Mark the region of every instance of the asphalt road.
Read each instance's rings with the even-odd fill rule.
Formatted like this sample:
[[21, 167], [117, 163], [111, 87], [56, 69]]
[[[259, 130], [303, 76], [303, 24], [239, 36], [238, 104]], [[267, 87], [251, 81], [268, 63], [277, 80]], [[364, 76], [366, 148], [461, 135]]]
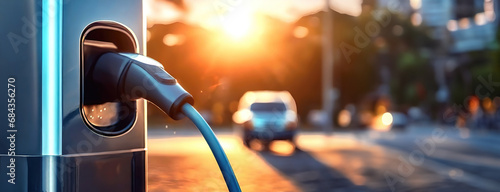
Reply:
[[[245, 148], [237, 136], [229, 131], [216, 132], [232, 164], [243, 191], [445, 191], [500, 191], [500, 134], [428, 125], [410, 127], [404, 131], [390, 132], [363, 131], [351, 132], [344, 131], [326, 135], [321, 132], [300, 132], [297, 141], [298, 151], [288, 142], [274, 142], [270, 151], [262, 151], [258, 142], [253, 143], [252, 150]], [[195, 128], [170, 128], [150, 130], [148, 134], [149, 166], [149, 191], [227, 191], [224, 181], [216, 163], [207, 145]]]

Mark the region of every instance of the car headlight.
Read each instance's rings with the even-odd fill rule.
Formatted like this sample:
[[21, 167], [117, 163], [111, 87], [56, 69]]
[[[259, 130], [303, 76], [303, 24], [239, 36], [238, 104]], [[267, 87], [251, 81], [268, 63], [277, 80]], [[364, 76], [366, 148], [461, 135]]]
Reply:
[[387, 112], [386, 112], [382, 115], [381, 119], [382, 117], [382, 123], [386, 126], [388, 126], [392, 124], [393, 122], [393, 115], [391, 113]]

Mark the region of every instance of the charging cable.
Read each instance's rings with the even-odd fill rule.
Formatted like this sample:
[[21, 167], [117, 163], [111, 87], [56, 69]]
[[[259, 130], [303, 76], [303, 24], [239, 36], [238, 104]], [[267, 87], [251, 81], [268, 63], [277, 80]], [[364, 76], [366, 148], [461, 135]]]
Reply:
[[241, 190], [235, 175], [226, 155], [217, 138], [210, 127], [193, 106], [194, 101], [193, 97], [182, 88], [172, 76], [165, 71], [160, 63], [148, 57], [137, 54], [129, 53], [105, 53], [99, 57], [91, 72], [92, 73], [90, 81], [96, 90], [94, 98], [99, 98], [102, 103], [106, 102], [127, 101], [143, 98], [158, 106], [164, 112], [174, 119], [178, 120], [186, 116], [194, 123], [201, 133], [209, 146], [217, 162], [230, 192], [240, 192]]
[[225, 180], [227, 186], [230, 191], [241, 191], [241, 190], [232, 168], [218, 140], [211, 128], [203, 118], [193, 106], [189, 104], [185, 104], [182, 108], [182, 112], [196, 125], [208, 144], [217, 162]]

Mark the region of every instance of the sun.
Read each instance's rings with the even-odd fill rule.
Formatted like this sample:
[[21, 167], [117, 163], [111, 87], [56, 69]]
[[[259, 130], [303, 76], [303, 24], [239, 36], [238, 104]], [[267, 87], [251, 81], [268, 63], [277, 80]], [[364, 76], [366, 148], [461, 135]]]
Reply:
[[235, 40], [241, 40], [250, 35], [253, 27], [254, 22], [253, 20], [253, 16], [251, 12], [245, 11], [235, 11], [222, 18], [224, 19], [222, 25], [223, 32], [228, 36]]
[[230, 22], [224, 23], [223, 28], [224, 31], [227, 35], [236, 40], [240, 40], [249, 35], [251, 27], [251, 22], [246, 19], [248, 18], [246, 18], [239, 19], [241, 20]]

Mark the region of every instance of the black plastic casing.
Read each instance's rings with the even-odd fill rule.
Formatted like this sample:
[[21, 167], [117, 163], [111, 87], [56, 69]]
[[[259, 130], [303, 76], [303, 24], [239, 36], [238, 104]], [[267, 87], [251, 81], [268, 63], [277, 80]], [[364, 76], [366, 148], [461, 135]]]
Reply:
[[174, 78], [164, 70], [162, 65], [158, 62], [148, 57], [137, 54], [127, 53], [114, 53], [110, 52], [102, 55], [98, 60], [92, 74], [94, 84], [99, 85], [103, 88], [94, 94], [101, 95], [101, 97], [97, 96], [100, 102], [120, 101], [125, 102], [138, 99], [145, 99], [156, 105], [172, 118], [177, 120], [184, 117], [181, 111], [181, 106], [187, 103], [194, 105], [194, 100], [192, 96], [180, 86]]

